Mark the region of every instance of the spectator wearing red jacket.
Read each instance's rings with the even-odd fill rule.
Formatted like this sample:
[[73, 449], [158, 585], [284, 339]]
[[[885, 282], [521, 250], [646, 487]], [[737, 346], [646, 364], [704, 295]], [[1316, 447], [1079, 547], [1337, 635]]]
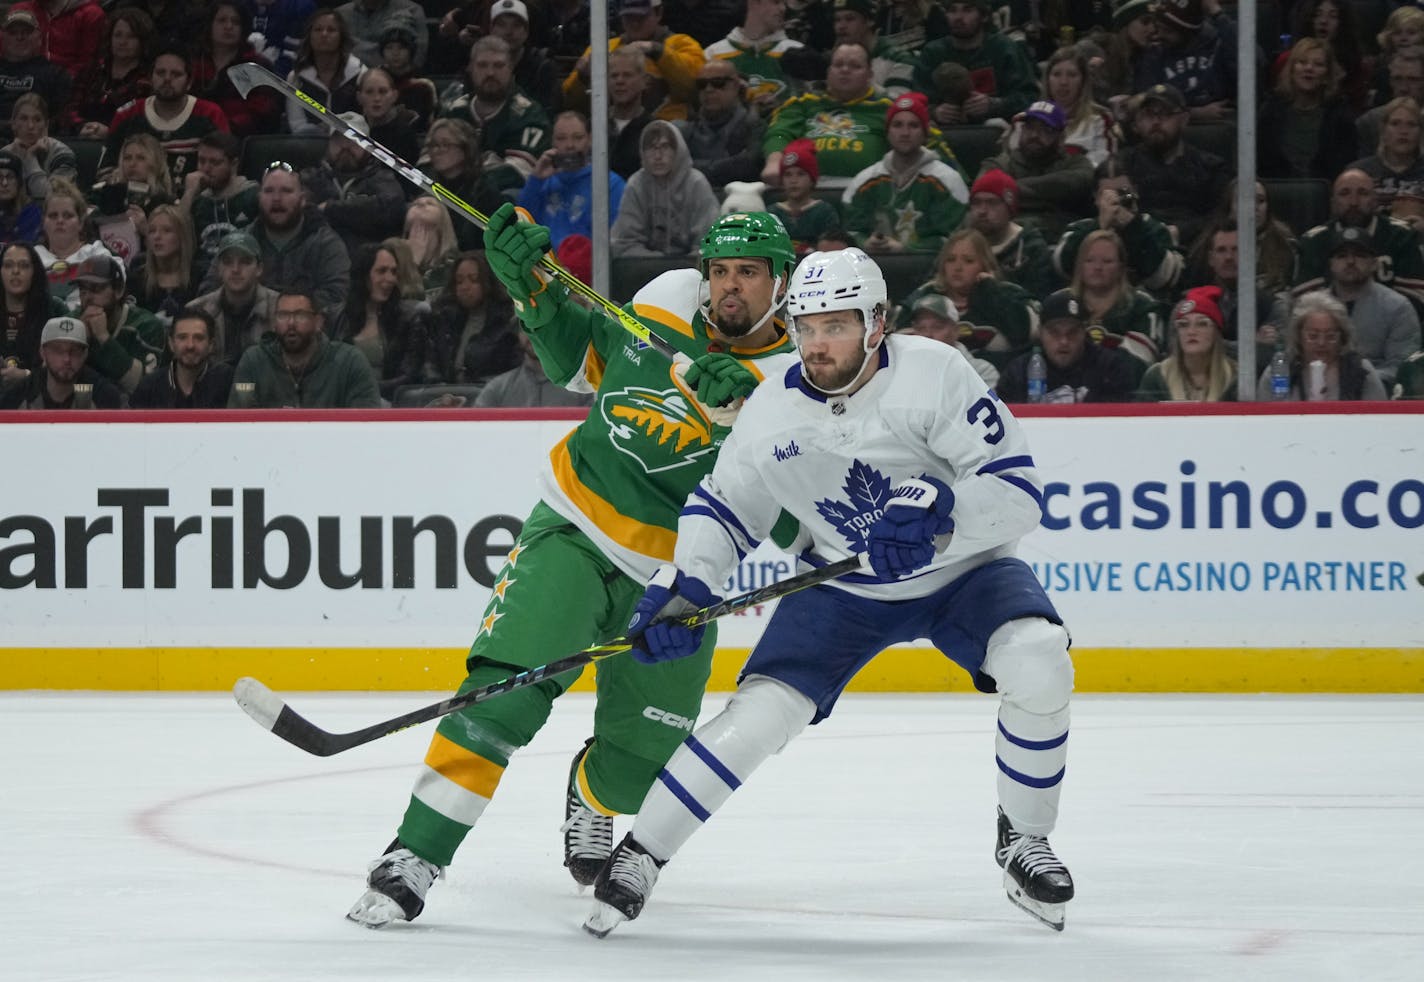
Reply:
[[246, 7], [235, 0], [220, 0], [210, 6], [192, 65], [190, 92], [219, 106], [227, 118], [232, 133], [241, 138], [255, 133], [277, 133], [281, 100], [273, 90], [259, 87], [246, 96], [241, 94], [230, 79], [227, 69], [233, 65], [250, 62], [272, 69], [271, 63], [257, 52], [248, 39], [252, 33], [252, 18]]
[[28, 10], [35, 15], [39, 32], [47, 41], [46, 56], [72, 76], [77, 76], [95, 61], [104, 31], [106, 16], [98, 0], [34, 0], [13, 4], [11, 10]]

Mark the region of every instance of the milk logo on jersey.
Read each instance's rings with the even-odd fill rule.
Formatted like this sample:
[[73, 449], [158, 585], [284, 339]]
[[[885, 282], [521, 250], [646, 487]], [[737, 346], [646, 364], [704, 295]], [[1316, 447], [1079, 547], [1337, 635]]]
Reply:
[[703, 457], [716, 452], [717, 446], [709, 425], [676, 388], [661, 391], [640, 386], [628, 387], [603, 394], [599, 401], [600, 414], [609, 428], [609, 439], [619, 451], [637, 460], [648, 474], [653, 474], [695, 464]]
[[864, 552], [865, 538], [871, 525], [882, 516], [884, 506], [891, 494], [891, 480], [877, 470], [857, 460], [849, 467], [842, 489], [846, 500], [827, 498], [817, 502], [815, 506], [820, 515], [841, 533], [852, 552]]

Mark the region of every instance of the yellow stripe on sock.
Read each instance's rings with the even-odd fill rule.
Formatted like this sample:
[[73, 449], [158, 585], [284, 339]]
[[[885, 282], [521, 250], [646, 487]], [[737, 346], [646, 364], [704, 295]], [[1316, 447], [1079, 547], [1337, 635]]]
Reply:
[[449, 780], [470, 792], [486, 799], [491, 799], [504, 773], [505, 768], [455, 743], [437, 732], [433, 737], [425, 759], [426, 765]]
[[582, 800], [589, 808], [602, 815], [612, 817], [621, 813], [608, 808], [600, 802], [592, 792], [586, 775], [587, 755], [586, 753], [576, 772], [576, 781], [577, 789]]

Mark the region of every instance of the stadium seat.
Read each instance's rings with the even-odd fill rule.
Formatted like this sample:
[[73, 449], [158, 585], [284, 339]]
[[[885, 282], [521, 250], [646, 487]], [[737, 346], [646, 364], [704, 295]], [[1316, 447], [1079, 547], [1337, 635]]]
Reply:
[[70, 139], [65, 141], [76, 156], [77, 180], [80, 190], [87, 194], [96, 182], [96, 178], [106, 141], [91, 139]]
[[1271, 213], [1291, 227], [1297, 236], [1312, 228], [1329, 220], [1330, 185], [1327, 181], [1316, 179], [1262, 179], [1266, 190]]
[[881, 253], [874, 256], [881, 269], [886, 281], [888, 295], [891, 303], [897, 305], [902, 302], [907, 295], [931, 277], [934, 257], [934, 253], [917, 253], [889, 254]]
[[427, 408], [443, 396], [448, 395], [464, 398], [463, 408], [473, 407], [477, 396], [484, 387], [483, 383], [471, 385], [451, 384], [407, 385], [397, 388], [391, 405], [396, 408]]
[[976, 125], [943, 127], [942, 132], [945, 140], [956, 156], [962, 169], [971, 182], [978, 174], [983, 161], [998, 154], [1001, 140], [1005, 131], [1001, 127]]
[[325, 136], [299, 136], [285, 134], [249, 135], [243, 142], [239, 173], [253, 180], [260, 180], [267, 166], [275, 161], [285, 161], [299, 170], [319, 164], [325, 156], [328, 140]]
[[1236, 127], [1234, 123], [1202, 123], [1186, 125], [1183, 134], [1183, 141], [1200, 150], [1213, 154], [1226, 160], [1235, 170], [1236, 138]]
[[609, 298], [621, 305], [627, 303], [639, 289], [660, 274], [668, 270], [682, 268], [695, 268], [696, 262], [693, 257], [615, 257], [611, 259], [609, 282]]

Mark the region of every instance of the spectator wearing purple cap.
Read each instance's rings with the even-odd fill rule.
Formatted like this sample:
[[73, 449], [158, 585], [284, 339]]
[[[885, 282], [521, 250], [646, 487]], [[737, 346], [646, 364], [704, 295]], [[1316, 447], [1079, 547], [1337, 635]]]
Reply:
[[945, 63], [956, 63], [968, 71], [972, 92], [962, 105], [946, 102], [936, 104], [931, 111], [932, 119], [941, 126], [984, 122], [991, 119], [1011, 119], [1033, 101], [1038, 91], [1035, 69], [1024, 46], [997, 32], [992, 25], [989, 0], [951, 0], [945, 6], [949, 36], [929, 42], [922, 48], [913, 76], [914, 88], [924, 92], [936, 92], [935, 69]]
[[121, 391], [86, 363], [90, 348], [85, 325], [76, 318], [64, 316], [51, 319], [43, 327], [40, 346], [41, 367], [26, 373], [0, 390], [0, 410], [17, 410], [120, 409], [124, 403]]
[[1064, 142], [1066, 119], [1062, 109], [1052, 102], [1040, 100], [1014, 119], [1018, 146], [986, 161], [980, 170], [999, 169], [1012, 176], [1018, 184], [1021, 221], [1039, 228], [1047, 241], [1056, 240], [1067, 224], [1089, 211], [1093, 185], [1093, 165], [1076, 147], [1070, 148]]
[[1093, 101], [1091, 72], [1087, 55], [1076, 46], [1061, 48], [1052, 54], [1045, 65], [1042, 87], [1042, 98], [1059, 106], [1063, 111], [1066, 122], [1064, 141], [1066, 146], [1077, 147], [1095, 167], [1114, 154], [1122, 141], [1122, 134], [1111, 112]]

